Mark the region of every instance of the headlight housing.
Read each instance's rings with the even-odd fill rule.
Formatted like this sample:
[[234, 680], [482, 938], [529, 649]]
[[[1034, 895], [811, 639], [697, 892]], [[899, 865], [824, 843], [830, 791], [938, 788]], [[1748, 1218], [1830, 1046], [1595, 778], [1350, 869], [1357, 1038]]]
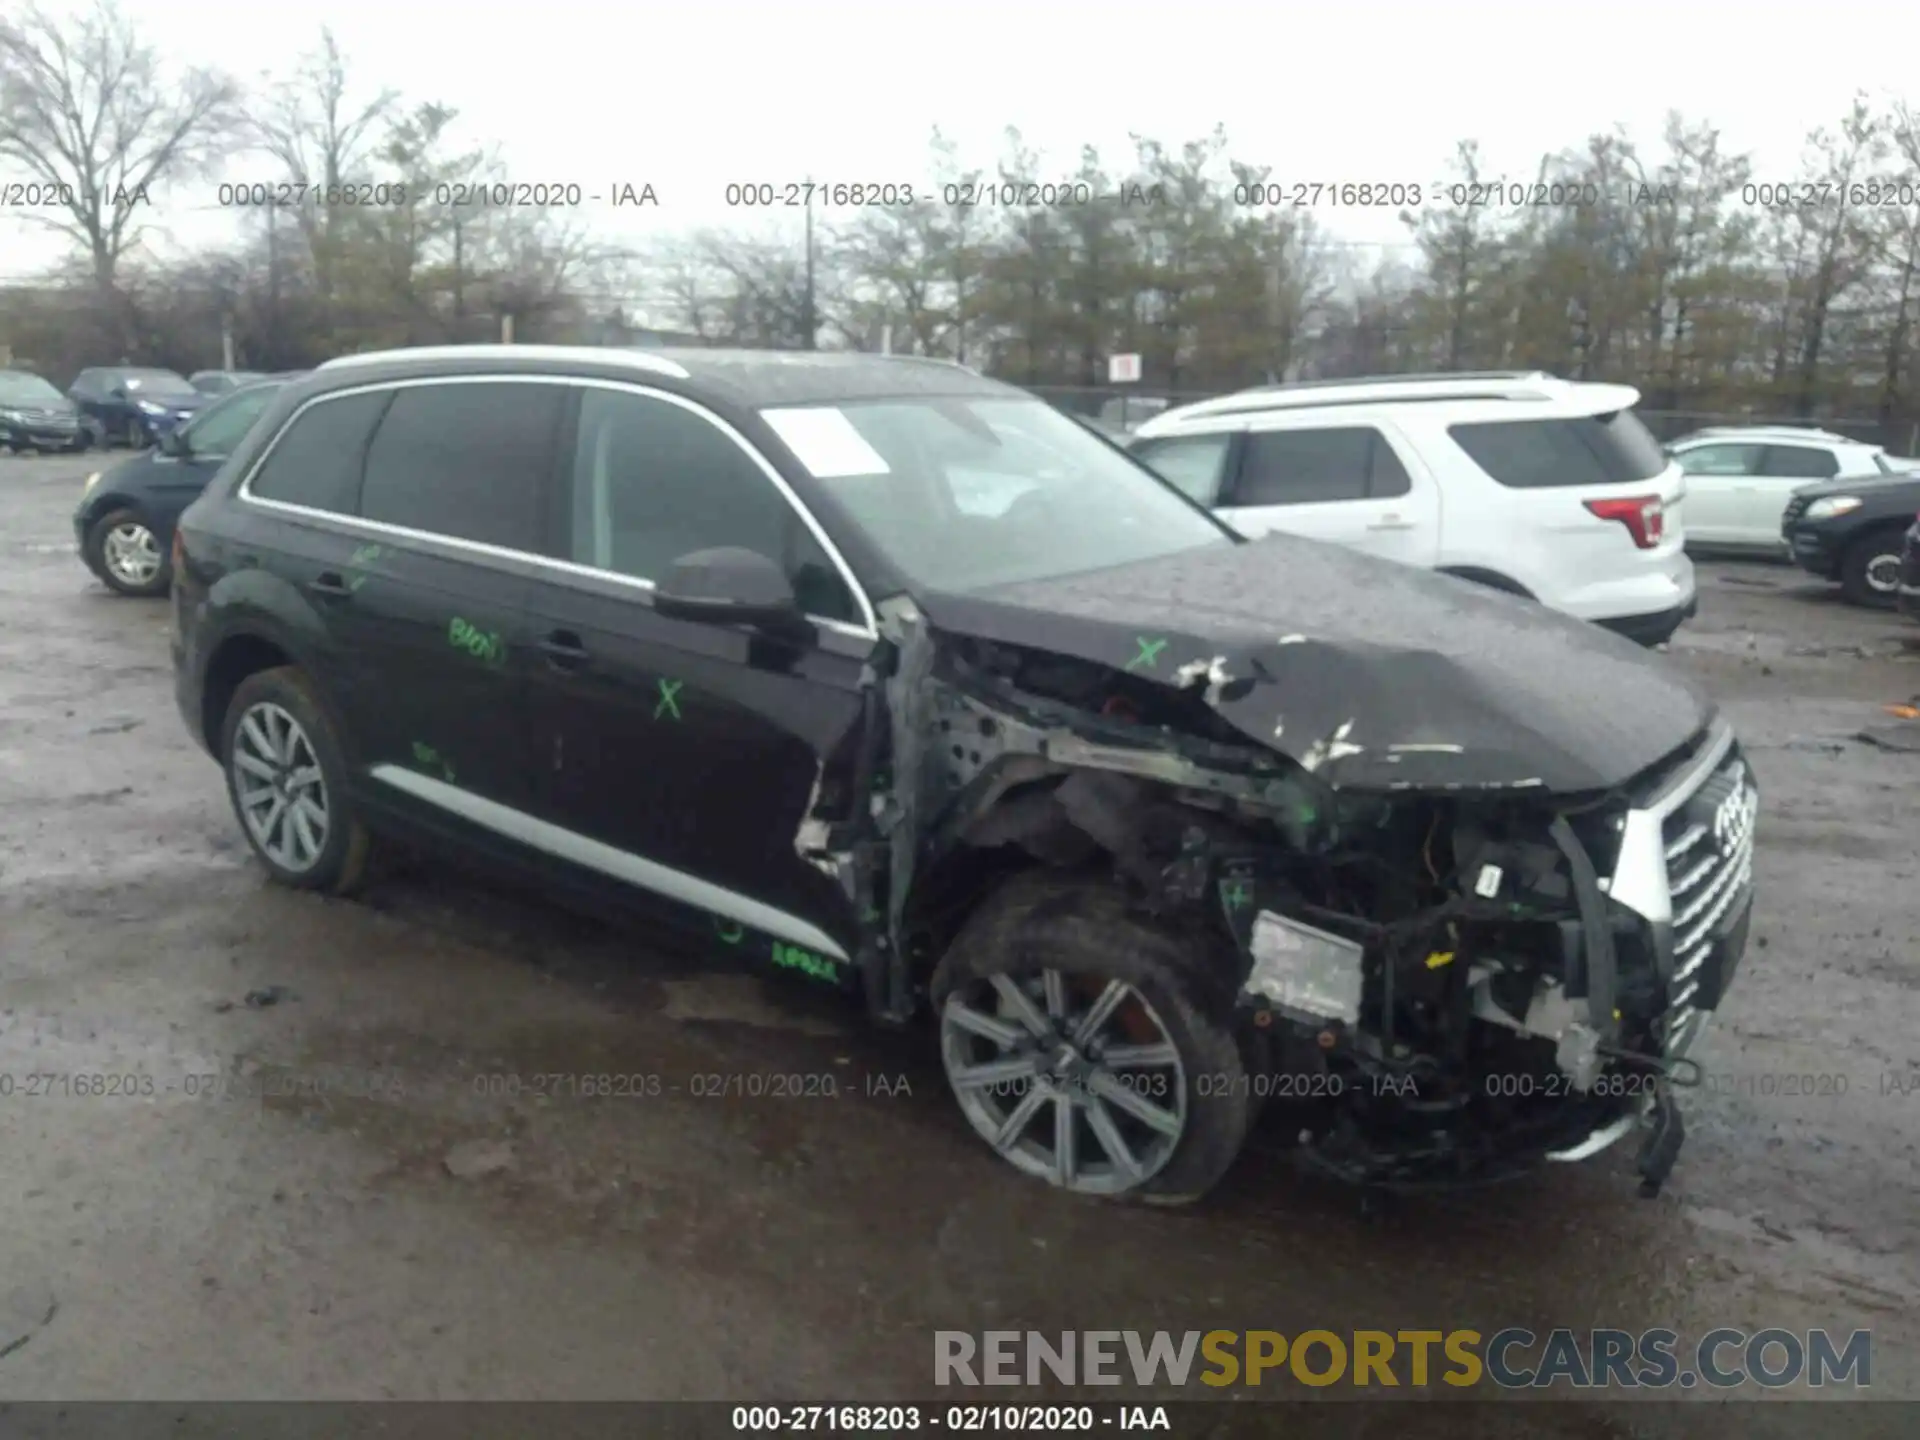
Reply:
[[1805, 512], [1803, 518], [1810, 520], [1818, 520], [1836, 517], [1860, 508], [1864, 502], [1857, 496], [1844, 495], [1825, 497], [1813, 501]]

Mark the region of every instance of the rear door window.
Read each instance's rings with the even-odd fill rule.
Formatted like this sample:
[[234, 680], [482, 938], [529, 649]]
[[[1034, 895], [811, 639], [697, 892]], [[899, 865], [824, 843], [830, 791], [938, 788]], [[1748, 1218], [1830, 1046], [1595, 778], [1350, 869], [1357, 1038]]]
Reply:
[[[1368, 498], [1378, 432], [1369, 426], [1249, 432], [1230, 504], [1240, 507], [1270, 506], [1359, 500]], [[1405, 482], [1405, 472], [1393, 461], [1400, 482]]]
[[1695, 447], [1679, 453], [1675, 457], [1685, 474], [1711, 476], [1753, 476], [1759, 473], [1763, 450], [1763, 446], [1752, 444], [1719, 444]]
[[393, 393], [389, 391], [371, 391], [320, 400], [299, 413], [276, 439], [246, 488], [251, 496], [335, 514], [352, 515], [356, 509], [362, 463], [369, 437]]
[[1788, 445], [1768, 445], [1761, 474], [1774, 477], [1829, 478], [1837, 476], [1840, 470], [1838, 458], [1829, 450], [1806, 446]]
[[1491, 479], [1508, 488], [1545, 489], [1642, 483], [1661, 475], [1669, 460], [1645, 425], [1628, 409], [1599, 415], [1453, 424], [1447, 429], [1451, 438]]
[[368, 520], [525, 553], [543, 553], [543, 491], [554, 457], [567, 391], [562, 385], [515, 382], [462, 382], [411, 386], [398, 389], [367, 450], [359, 513]]

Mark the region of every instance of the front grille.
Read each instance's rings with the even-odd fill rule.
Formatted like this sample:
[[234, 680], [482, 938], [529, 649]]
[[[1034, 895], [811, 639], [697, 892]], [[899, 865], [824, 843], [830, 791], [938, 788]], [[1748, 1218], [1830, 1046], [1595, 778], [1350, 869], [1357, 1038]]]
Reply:
[[1671, 933], [1673, 962], [1665, 1031], [1671, 1038], [1691, 1029], [1698, 1011], [1718, 1005], [1721, 978], [1706, 969], [1727, 922], [1738, 917], [1751, 892], [1754, 837], [1758, 795], [1745, 760], [1735, 751], [1664, 821], [1665, 862], [1672, 909]]
[[1783, 529], [1790, 526], [1799, 519], [1809, 506], [1812, 501], [1807, 497], [1794, 497], [1789, 499], [1783, 513], [1782, 520]]

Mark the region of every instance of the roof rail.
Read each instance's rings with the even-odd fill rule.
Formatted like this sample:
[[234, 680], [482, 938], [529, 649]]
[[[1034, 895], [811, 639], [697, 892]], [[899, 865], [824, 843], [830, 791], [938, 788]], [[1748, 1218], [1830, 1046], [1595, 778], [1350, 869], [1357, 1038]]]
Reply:
[[1531, 380], [1554, 380], [1558, 378], [1543, 370], [1487, 370], [1482, 371], [1416, 372], [1296, 381], [1249, 388], [1234, 394], [1261, 394], [1282, 393], [1300, 390], [1400, 384], [1431, 384], [1440, 383]]
[[[1396, 403], [1411, 401], [1524, 400], [1544, 401], [1556, 398], [1546, 387], [1567, 385], [1565, 381], [1545, 371], [1454, 372], [1308, 381], [1260, 387], [1202, 401], [1165, 412], [1164, 417], [1201, 417], [1310, 406], [1367, 405], [1389, 397]], [[1332, 398], [1332, 391], [1355, 391], [1350, 397]], [[1404, 387], [1413, 393], [1380, 394]]]
[[637, 348], [484, 343], [395, 348], [337, 357], [322, 363], [317, 369], [329, 371], [391, 361], [465, 359], [588, 360], [630, 365], [636, 368], [681, 379], [690, 378], [689, 373], [678, 363]]

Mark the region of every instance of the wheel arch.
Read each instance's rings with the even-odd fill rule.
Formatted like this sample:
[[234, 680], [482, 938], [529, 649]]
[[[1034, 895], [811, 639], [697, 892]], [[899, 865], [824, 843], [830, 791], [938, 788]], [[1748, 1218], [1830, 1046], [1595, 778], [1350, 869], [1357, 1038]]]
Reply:
[[234, 695], [248, 677], [265, 670], [299, 664], [297, 657], [278, 641], [256, 631], [242, 630], [222, 638], [208, 657], [201, 688], [201, 733], [209, 752], [218, 756], [222, 726]]
[[1439, 566], [1437, 572], [1505, 593], [1536, 601], [1539, 597], [1522, 584], [1499, 572], [1481, 566]]

